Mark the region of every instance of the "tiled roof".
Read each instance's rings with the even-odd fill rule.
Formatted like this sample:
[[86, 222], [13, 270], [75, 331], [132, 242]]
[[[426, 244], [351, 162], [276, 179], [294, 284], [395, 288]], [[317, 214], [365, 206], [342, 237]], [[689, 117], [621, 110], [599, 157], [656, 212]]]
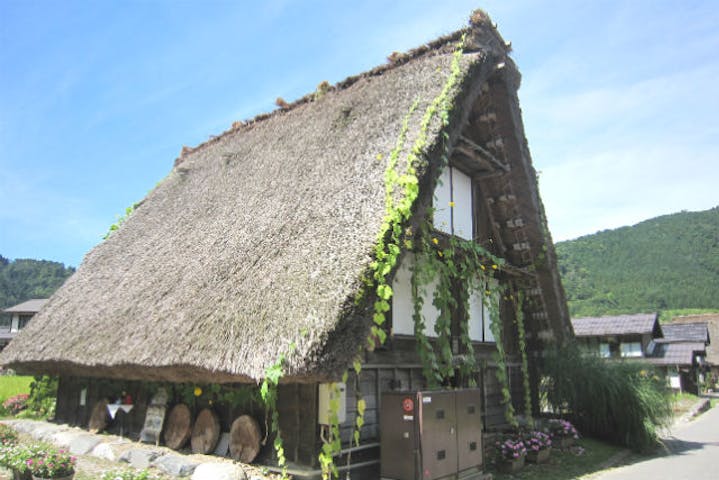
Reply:
[[719, 366], [719, 314], [702, 314], [698, 315], [675, 317], [672, 321], [673, 324], [682, 323], [695, 323], [699, 322], [706, 323], [709, 331], [710, 344], [707, 349], [707, 362], [711, 364]]
[[595, 317], [587, 317], [572, 319], [572, 324], [574, 329], [575, 335], [579, 337], [586, 336], [619, 335], [652, 333], [657, 322], [657, 313], [651, 313], [649, 314], [641, 314]]
[[672, 365], [692, 365], [695, 352], [705, 352], [705, 347], [704, 343], [698, 342], [679, 342], [675, 343], [658, 343], [655, 347], [652, 357], [646, 359], [653, 364], [663, 366]]
[[699, 322], [695, 323], [671, 323], [662, 325], [662, 330], [664, 335], [664, 339], [669, 342], [684, 341], [707, 343], [709, 338], [707, 323], [703, 322]]
[[31, 299], [16, 305], [3, 310], [4, 313], [37, 313], [44, 305], [47, 301], [47, 299]]

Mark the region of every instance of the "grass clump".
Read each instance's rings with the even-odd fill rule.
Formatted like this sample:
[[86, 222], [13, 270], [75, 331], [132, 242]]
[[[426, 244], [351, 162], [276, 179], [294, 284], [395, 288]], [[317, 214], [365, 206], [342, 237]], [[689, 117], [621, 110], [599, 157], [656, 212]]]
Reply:
[[572, 345], [562, 349], [548, 352], [544, 364], [544, 373], [547, 377], [544, 394], [548, 403], [554, 411], [569, 417], [583, 434], [603, 439], [641, 452], [648, 450], [657, 445], [659, 428], [668, 426], [672, 418], [672, 397], [664, 379], [656, 374], [652, 367], [639, 361], [609, 361], [587, 353]]

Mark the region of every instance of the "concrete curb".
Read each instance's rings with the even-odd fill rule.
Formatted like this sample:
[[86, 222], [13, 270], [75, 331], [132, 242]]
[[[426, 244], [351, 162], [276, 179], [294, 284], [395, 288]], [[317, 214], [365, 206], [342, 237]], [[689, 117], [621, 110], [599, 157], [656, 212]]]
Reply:
[[694, 418], [710, 409], [711, 405], [711, 398], [701, 398], [683, 415], [674, 423], [679, 424], [688, 422], [694, 419]]

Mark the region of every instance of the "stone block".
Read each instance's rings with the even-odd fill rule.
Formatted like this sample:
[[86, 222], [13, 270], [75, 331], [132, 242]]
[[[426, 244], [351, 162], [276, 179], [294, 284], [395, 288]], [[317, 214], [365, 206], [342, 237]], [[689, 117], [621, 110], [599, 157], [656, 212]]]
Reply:
[[192, 475], [198, 464], [195, 462], [189, 460], [183, 456], [167, 454], [160, 457], [153, 461], [152, 465], [164, 472], [172, 476], [181, 477], [186, 477]]
[[228, 463], [202, 463], [196, 467], [192, 475], [191, 480], [246, 480], [246, 475], [240, 466]]

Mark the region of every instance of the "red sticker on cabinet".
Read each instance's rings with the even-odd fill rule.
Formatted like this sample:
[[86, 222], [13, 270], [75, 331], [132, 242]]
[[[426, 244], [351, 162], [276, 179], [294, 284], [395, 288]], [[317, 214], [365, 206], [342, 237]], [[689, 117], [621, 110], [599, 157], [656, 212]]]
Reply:
[[414, 403], [412, 398], [408, 397], [403, 399], [402, 403], [402, 407], [405, 412], [412, 412], [414, 409]]

